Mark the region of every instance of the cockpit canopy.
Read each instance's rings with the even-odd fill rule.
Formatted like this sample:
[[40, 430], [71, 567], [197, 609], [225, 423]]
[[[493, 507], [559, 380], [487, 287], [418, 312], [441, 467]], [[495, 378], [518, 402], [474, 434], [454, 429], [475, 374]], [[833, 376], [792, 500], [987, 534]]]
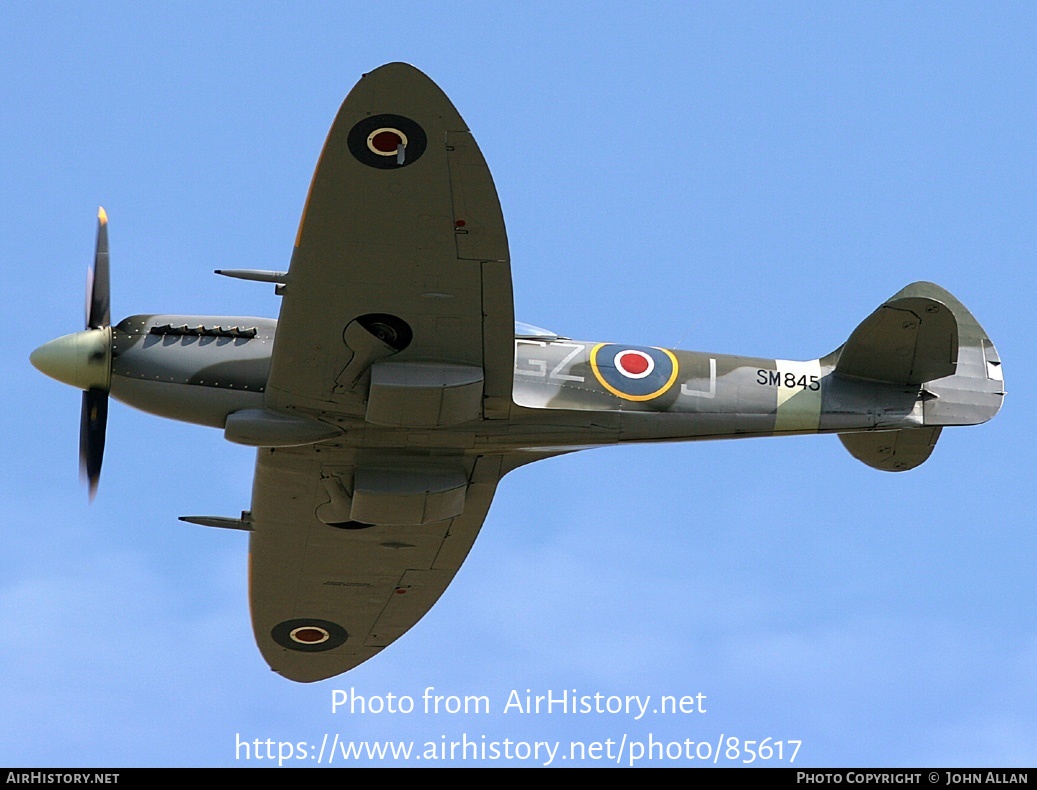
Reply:
[[524, 322], [515, 321], [515, 335], [516, 339], [530, 339], [552, 341], [560, 339], [560, 336], [553, 332]]

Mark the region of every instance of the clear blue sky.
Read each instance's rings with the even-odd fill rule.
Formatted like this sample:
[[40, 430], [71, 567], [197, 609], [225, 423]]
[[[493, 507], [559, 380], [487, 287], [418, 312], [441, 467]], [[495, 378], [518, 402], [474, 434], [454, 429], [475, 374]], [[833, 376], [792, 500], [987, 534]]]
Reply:
[[[0, 765], [235, 765], [235, 738], [319, 742], [325, 733], [351, 739], [621, 740], [802, 740], [796, 765], [1033, 765], [1037, 756], [1037, 637], [1034, 498], [1037, 13], [1030, 4], [790, 3], [519, 3], [488, 12], [486, 3], [8, 4], [0, 30], [0, 239], [4, 255], [2, 357], [6, 374], [1, 490], [8, 511], [0, 537]], [[884, 298], [917, 278], [938, 281], [968, 305], [1000, 348], [1009, 393], [1003, 412], [987, 426], [947, 430], [929, 463], [906, 475], [884, 475], [854, 461], [833, 436], [593, 450], [527, 467], [504, 480], [472, 556], [436, 608], [402, 640], [347, 676], [306, 687], [272, 675], [253, 646], [246, 594], [246, 535], [177, 523], [182, 514], [235, 515], [248, 505], [254, 454], [208, 429], [166, 422], [113, 403], [100, 494], [90, 507], [76, 469], [79, 394], [36, 373], [26, 361], [33, 346], [79, 328], [98, 203], [111, 217], [113, 319], [139, 312], [277, 315], [270, 287], [213, 277], [214, 267], [285, 268], [312, 169], [337, 106], [362, 72], [394, 59], [413, 63], [444, 87], [476, 135], [494, 174], [509, 227], [517, 317], [574, 337], [798, 359], [827, 354]], [[607, 695], [706, 695], [704, 715], [505, 715], [510, 690]], [[331, 691], [420, 696], [428, 686], [443, 694], [489, 696], [490, 715], [331, 714]]]

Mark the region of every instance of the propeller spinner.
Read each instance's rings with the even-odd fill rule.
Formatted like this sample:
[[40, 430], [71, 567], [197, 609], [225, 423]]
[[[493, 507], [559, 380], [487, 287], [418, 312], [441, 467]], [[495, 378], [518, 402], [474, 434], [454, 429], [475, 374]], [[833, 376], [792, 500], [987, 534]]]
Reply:
[[96, 493], [103, 457], [111, 373], [112, 339], [110, 315], [109, 255], [106, 211], [98, 209], [98, 228], [94, 263], [88, 274], [87, 291], [86, 329], [48, 342], [31, 353], [30, 361], [41, 372], [57, 380], [83, 390], [80, 432], [80, 470], [88, 484], [91, 501]]

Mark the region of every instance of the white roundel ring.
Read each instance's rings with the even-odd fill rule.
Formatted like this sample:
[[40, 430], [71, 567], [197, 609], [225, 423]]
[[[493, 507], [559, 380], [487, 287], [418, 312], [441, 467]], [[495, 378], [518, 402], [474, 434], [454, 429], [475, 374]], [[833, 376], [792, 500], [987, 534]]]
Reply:
[[309, 645], [316, 645], [327, 641], [330, 637], [330, 633], [325, 629], [318, 626], [311, 625], [307, 625], [292, 629], [289, 634], [290, 639], [300, 644]]
[[369, 150], [376, 155], [387, 157], [396, 156], [400, 145], [406, 148], [408, 141], [406, 134], [398, 129], [390, 127], [381, 127], [374, 130], [368, 135], [366, 143]]
[[625, 349], [618, 352], [614, 358], [614, 364], [617, 371], [622, 375], [631, 379], [643, 379], [650, 375], [655, 367], [655, 363], [651, 356], [644, 352], [636, 349]]

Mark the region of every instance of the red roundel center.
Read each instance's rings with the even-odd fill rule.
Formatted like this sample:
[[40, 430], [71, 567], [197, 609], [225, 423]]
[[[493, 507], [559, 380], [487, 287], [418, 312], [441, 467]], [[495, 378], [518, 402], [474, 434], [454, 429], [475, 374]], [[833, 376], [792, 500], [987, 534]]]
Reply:
[[623, 372], [633, 375], [640, 375], [647, 371], [649, 364], [647, 359], [643, 355], [630, 352], [620, 355], [619, 364]]
[[302, 627], [294, 630], [291, 634], [291, 638], [298, 642], [306, 644], [314, 644], [322, 642], [328, 638], [328, 633], [322, 629], [310, 627]]
[[371, 139], [371, 146], [378, 151], [384, 154], [392, 154], [397, 152], [398, 146], [402, 143], [402, 139], [394, 132], [387, 130], [383, 130], [374, 135]]

